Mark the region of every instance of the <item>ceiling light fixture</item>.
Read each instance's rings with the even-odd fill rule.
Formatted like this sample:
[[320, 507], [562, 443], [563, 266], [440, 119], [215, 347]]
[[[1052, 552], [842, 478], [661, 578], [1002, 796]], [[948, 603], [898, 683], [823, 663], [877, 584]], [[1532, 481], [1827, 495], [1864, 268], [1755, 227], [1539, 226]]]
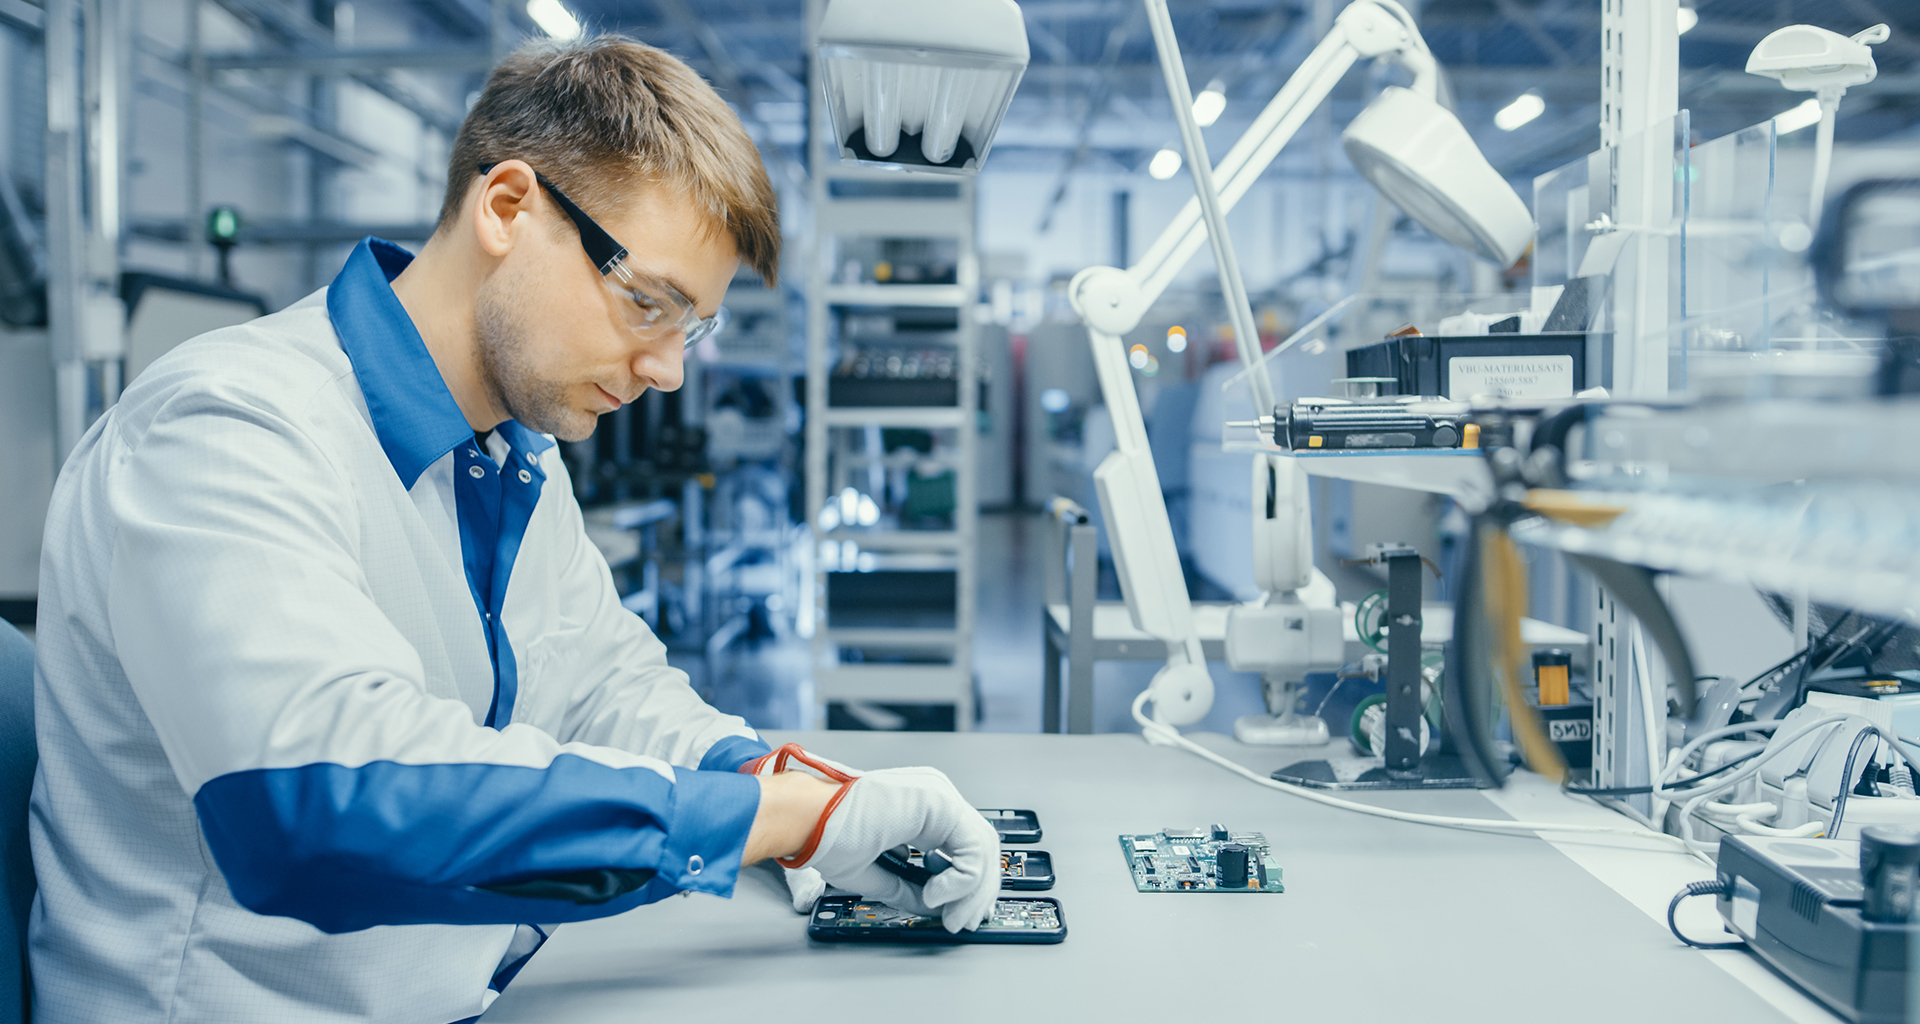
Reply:
[[1536, 94], [1528, 93], [1520, 96], [1494, 115], [1494, 124], [1503, 131], [1513, 131], [1539, 117], [1545, 110], [1544, 100]]
[[835, 138], [842, 160], [876, 166], [966, 174], [977, 173], [1030, 59], [1022, 14], [1014, 0], [942, 0], [938, 3], [908, 3], [897, 0], [831, 0], [820, 23], [818, 50]]
[[1215, 79], [1195, 98], [1192, 107], [1195, 122], [1201, 126], [1210, 126], [1218, 120], [1225, 107], [1224, 85], [1219, 79]]
[[559, 40], [572, 40], [581, 35], [582, 27], [577, 18], [558, 0], [528, 0], [525, 7], [527, 15], [548, 35]]
[[1148, 165], [1148, 172], [1151, 177], [1158, 180], [1166, 180], [1172, 178], [1182, 168], [1183, 158], [1175, 148], [1167, 147], [1158, 151], [1151, 159]]

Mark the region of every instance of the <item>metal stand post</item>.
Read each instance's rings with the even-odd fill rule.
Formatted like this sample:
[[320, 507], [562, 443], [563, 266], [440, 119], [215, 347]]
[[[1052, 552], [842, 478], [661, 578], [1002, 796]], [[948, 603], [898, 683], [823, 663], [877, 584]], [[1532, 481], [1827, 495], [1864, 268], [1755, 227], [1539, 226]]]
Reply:
[[1388, 647], [1386, 724], [1384, 757], [1387, 770], [1394, 773], [1417, 772], [1422, 755], [1420, 738], [1422, 709], [1421, 690], [1421, 560], [1416, 550], [1404, 546], [1381, 553], [1376, 560], [1384, 560], [1388, 567]]
[[1484, 788], [1457, 756], [1432, 750], [1422, 753], [1424, 702], [1422, 691], [1421, 637], [1422, 615], [1421, 557], [1415, 549], [1403, 544], [1382, 544], [1369, 548], [1370, 561], [1388, 567], [1386, 702], [1383, 750], [1372, 756], [1333, 757], [1294, 763], [1271, 773], [1276, 780], [1318, 789], [1357, 790]]

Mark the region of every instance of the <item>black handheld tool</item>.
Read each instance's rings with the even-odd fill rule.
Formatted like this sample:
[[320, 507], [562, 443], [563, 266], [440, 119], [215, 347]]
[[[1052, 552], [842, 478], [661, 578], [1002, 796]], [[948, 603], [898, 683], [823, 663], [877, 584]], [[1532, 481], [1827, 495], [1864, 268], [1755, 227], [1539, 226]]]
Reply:
[[919, 855], [920, 864], [914, 862], [911, 848], [903, 844], [882, 854], [874, 863], [905, 881], [922, 887], [936, 875], [950, 867], [952, 862], [937, 849]]

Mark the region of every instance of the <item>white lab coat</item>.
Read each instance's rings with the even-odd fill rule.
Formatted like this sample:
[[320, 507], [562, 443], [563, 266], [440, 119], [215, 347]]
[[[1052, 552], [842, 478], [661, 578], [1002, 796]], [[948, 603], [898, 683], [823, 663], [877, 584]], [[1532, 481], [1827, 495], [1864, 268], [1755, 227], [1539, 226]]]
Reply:
[[[40, 766], [31, 804], [31, 838], [40, 887], [30, 935], [37, 1021], [459, 1022], [484, 1011], [519, 924], [599, 917], [686, 890], [729, 895], [757, 800], [756, 781], [731, 769], [766, 749], [744, 722], [703, 704], [644, 622], [621, 607], [605, 562], [589, 542], [558, 451], [516, 452], [496, 433], [490, 454], [511, 473], [525, 456], [548, 477], [528, 522], [501, 613], [517, 662], [518, 694], [504, 729], [484, 726], [495, 686], [480, 616], [463, 575], [450, 452], [404, 487], [374, 431], [367, 403], [320, 292], [275, 315], [193, 339], [151, 366], [85, 437], [62, 471], [48, 519], [41, 584], [36, 700]], [[591, 905], [483, 888], [601, 868], [628, 872], [621, 896]]]

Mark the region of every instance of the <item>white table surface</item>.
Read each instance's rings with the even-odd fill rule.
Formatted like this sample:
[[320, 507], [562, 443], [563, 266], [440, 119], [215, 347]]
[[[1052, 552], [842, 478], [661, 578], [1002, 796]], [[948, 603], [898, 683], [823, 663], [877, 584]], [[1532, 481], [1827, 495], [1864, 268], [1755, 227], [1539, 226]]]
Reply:
[[[1147, 746], [1138, 736], [841, 733], [767, 734], [772, 744], [793, 740], [857, 767], [928, 763], [944, 769], [977, 806], [1030, 808], [1038, 812], [1055, 866], [1069, 937], [1057, 946], [905, 946], [813, 944], [770, 865], [745, 870], [733, 898], [677, 897], [615, 917], [562, 927], [486, 1014], [483, 1022], [768, 1021], [1114, 1021], [1194, 1019], [1201, 1010], [1274, 1021], [1654, 1021], [1829, 1022], [1836, 1019], [1744, 953], [1702, 953], [1678, 944], [1663, 925], [1666, 900], [1685, 882], [1710, 877], [1710, 868], [1655, 841], [1573, 835], [1511, 836], [1394, 822], [1315, 804], [1256, 786], [1184, 752]], [[1285, 895], [1143, 894], [1133, 890], [1116, 835], [1215, 823], [1266, 833], [1285, 872]], [[1536, 777], [1520, 776], [1503, 792], [1384, 793], [1370, 801], [1438, 813], [1562, 822], [1624, 820], [1558, 793]], [[1263, 771], [1328, 751], [1261, 749], [1207, 734], [1195, 739]], [[1699, 899], [1685, 918], [1704, 936], [1715, 926], [1710, 899]]]

